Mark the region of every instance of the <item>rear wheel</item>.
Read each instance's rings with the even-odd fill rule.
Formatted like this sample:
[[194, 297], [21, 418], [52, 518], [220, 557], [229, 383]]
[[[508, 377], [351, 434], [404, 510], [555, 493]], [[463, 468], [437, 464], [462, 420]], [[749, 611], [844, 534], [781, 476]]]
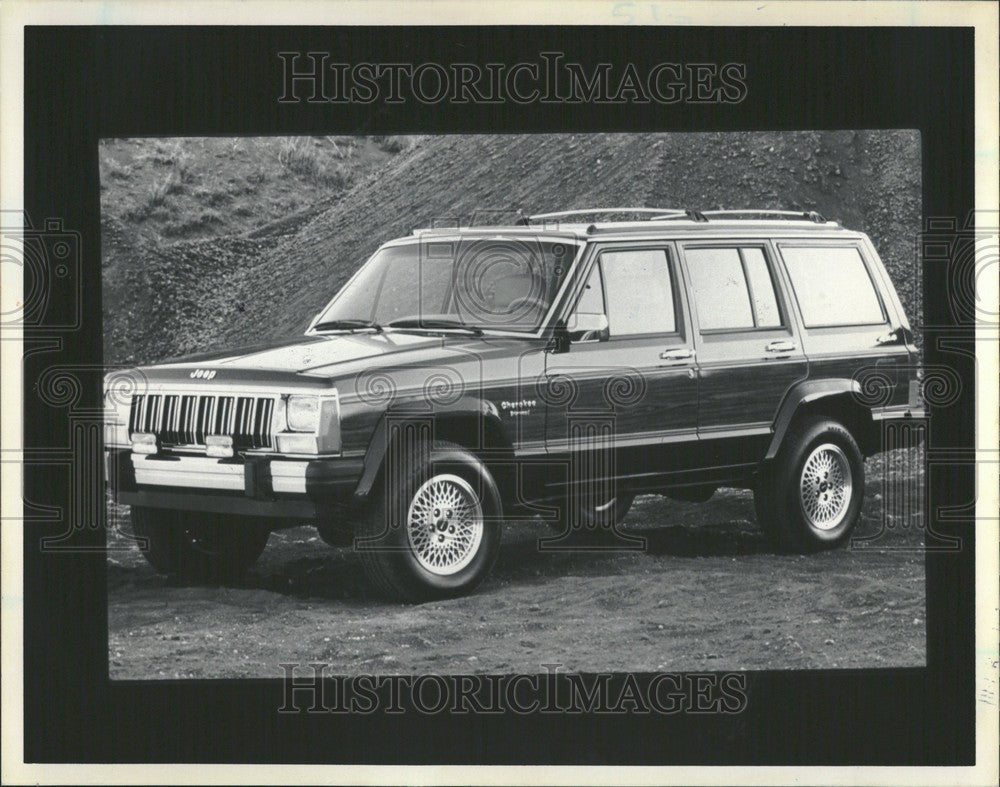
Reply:
[[864, 495], [864, 467], [862, 455], [851, 432], [840, 423], [824, 417], [812, 416], [792, 426], [774, 464], [762, 471], [755, 492], [755, 507], [759, 523], [772, 540], [782, 549], [794, 551], [811, 551], [836, 546], [845, 540], [859, 519]]
[[267, 521], [251, 517], [245, 518], [228, 514], [177, 511], [134, 506], [131, 510], [133, 532], [146, 543], [140, 545], [147, 561], [160, 573], [171, 574], [198, 581], [232, 581], [238, 579], [261, 555], [269, 538], [270, 525]]
[[490, 571], [499, 553], [501, 534], [499, 497], [487, 472], [471, 470], [467, 462], [476, 460], [457, 444], [436, 441], [424, 457], [417, 450], [404, 462], [401, 480], [376, 495], [368, 512], [362, 519], [355, 544], [368, 578], [381, 594], [402, 601], [419, 601], [463, 595], [477, 587]]

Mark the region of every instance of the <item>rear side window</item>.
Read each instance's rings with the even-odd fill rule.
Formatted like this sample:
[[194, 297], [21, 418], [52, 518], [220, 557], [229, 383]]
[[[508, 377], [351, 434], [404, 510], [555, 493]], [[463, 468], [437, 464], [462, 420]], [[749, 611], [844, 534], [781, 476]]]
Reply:
[[601, 253], [600, 260], [606, 293], [607, 313], [611, 336], [617, 336], [659, 333], [671, 333], [677, 331], [672, 285], [666, 252], [662, 250], [627, 250]]
[[780, 327], [782, 322], [773, 283], [763, 251], [755, 247], [741, 248], [689, 248], [685, 250], [693, 295], [697, 306], [699, 326], [702, 331], [721, 330], [735, 330]]
[[828, 327], [885, 323], [885, 315], [872, 281], [859, 250], [854, 247], [782, 247], [781, 251], [806, 328]]

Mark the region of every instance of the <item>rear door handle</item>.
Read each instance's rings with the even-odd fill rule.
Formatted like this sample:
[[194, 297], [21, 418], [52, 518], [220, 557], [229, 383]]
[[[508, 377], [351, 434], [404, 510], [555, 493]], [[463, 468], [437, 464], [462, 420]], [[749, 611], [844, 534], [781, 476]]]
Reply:
[[765, 347], [766, 352], [775, 354], [780, 353], [789, 353], [793, 352], [797, 349], [797, 345], [793, 342], [784, 340], [778, 340], [769, 343]]
[[884, 345], [897, 343], [899, 338], [896, 331], [894, 331], [881, 335], [875, 340], [877, 345]]
[[665, 350], [659, 354], [660, 359], [673, 362], [678, 362], [688, 360], [695, 356], [695, 351], [690, 348], [675, 348]]

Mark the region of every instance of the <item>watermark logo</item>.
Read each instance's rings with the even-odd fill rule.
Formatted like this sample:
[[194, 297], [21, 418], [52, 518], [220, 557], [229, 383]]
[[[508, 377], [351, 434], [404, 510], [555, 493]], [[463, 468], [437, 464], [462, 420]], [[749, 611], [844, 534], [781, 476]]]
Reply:
[[630, 62], [621, 67], [611, 63], [584, 64], [567, 60], [562, 52], [540, 52], [536, 60], [513, 63], [407, 63], [339, 62], [331, 51], [285, 51], [276, 53], [281, 66], [280, 103], [323, 103], [398, 104], [414, 101], [424, 104], [621, 104], [735, 104], [744, 101], [748, 92], [746, 63], [661, 62], [644, 69]]
[[658, 673], [640, 676], [633, 673], [570, 673], [560, 664], [543, 664], [544, 674], [478, 675], [383, 675], [335, 676], [324, 663], [280, 663], [284, 674], [283, 695], [278, 714], [314, 714], [371, 713], [436, 715], [441, 714], [582, 714], [735, 715], [744, 711], [748, 704], [746, 675], [739, 673]]

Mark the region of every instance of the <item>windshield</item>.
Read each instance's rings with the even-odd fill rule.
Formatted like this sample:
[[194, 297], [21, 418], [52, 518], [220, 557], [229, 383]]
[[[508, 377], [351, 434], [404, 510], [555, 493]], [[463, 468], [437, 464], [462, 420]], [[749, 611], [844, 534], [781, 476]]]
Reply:
[[345, 287], [316, 322], [315, 329], [369, 325], [391, 327], [395, 321], [410, 327], [436, 327], [449, 326], [531, 332], [540, 326], [567, 273], [578, 248], [574, 242], [558, 240], [484, 238], [458, 241], [431, 239], [380, 249]]

